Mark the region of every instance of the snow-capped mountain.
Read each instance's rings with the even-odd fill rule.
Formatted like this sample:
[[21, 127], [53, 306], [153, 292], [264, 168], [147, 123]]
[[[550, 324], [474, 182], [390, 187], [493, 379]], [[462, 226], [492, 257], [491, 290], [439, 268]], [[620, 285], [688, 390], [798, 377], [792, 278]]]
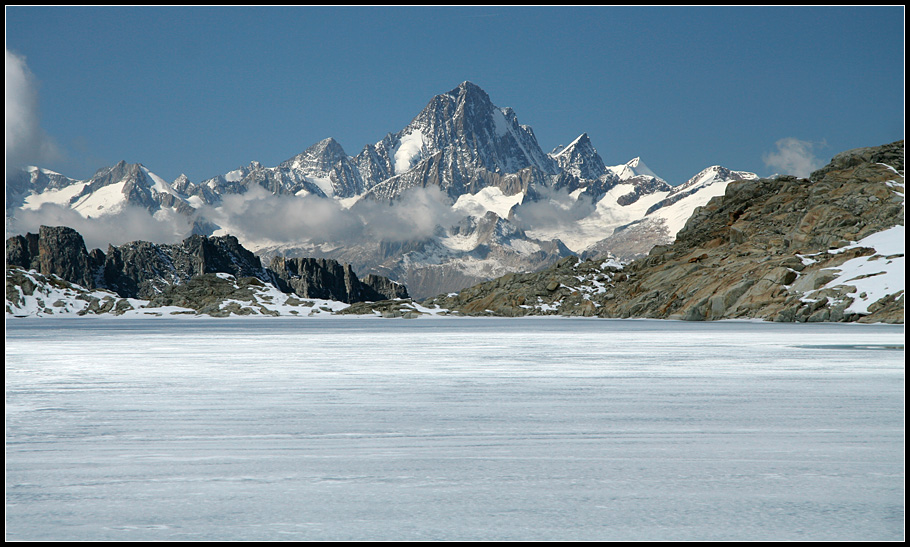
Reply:
[[370, 196], [379, 199], [393, 199], [409, 188], [437, 186], [453, 199], [466, 193], [472, 193], [489, 186], [509, 186], [508, 176], [530, 168], [542, 174], [554, 175], [560, 172], [550, 157], [542, 151], [531, 128], [519, 123], [512, 109], [496, 107], [485, 92], [475, 84], [466, 81], [448, 93], [435, 96], [421, 112], [403, 129], [366, 148], [355, 158]]
[[[122, 163], [98, 171], [91, 179], [80, 182], [50, 171], [32, 167], [7, 185], [7, 227], [16, 233], [37, 227], [16, 225], [17, 210], [37, 211], [45, 203], [73, 210], [84, 218], [114, 217], [128, 205], [141, 207], [153, 215], [165, 209], [186, 217], [196, 234], [232, 235], [267, 259], [277, 255], [333, 258], [351, 263], [359, 274], [382, 274], [405, 284], [417, 298], [447, 292], [512, 271], [533, 271], [569, 254], [640, 256], [657, 243], [670, 242], [694, 209], [722, 191], [727, 182], [756, 176], [715, 166], [674, 188], [638, 159], [608, 167], [586, 133], [547, 154], [540, 148], [532, 128], [521, 124], [512, 108], [498, 107], [478, 85], [466, 81], [450, 91], [433, 97], [409, 124], [350, 157], [333, 138], [324, 139], [273, 168], [254, 162], [195, 184], [182, 175], [169, 184], [142, 165]], [[246, 200], [259, 202], [259, 207], [244, 207]]]
[[616, 175], [619, 179], [624, 181], [640, 177], [660, 178], [643, 163], [640, 157], [636, 157], [625, 164], [607, 167], [608, 170]]
[[[190, 215], [196, 212], [187, 195], [179, 191], [141, 164], [130, 164], [122, 161], [114, 166], [100, 169], [89, 180], [77, 181], [51, 171], [32, 167], [25, 169], [29, 178], [20, 177], [7, 186], [7, 216], [10, 217], [10, 207], [26, 210], [36, 210], [46, 203], [72, 209], [85, 218], [97, 218], [122, 212], [127, 206], [137, 206], [153, 214], [165, 207], [182, 214]], [[18, 198], [10, 199], [11, 188]]]
[[340, 144], [332, 138], [327, 138], [315, 144], [296, 156], [282, 163], [278, 168], [284, 168], [299, 174], [301, 179], [305, 179], [316, 184], [325, 196], [332, 197], [346, 198], [362, 194], [364, 190], [363, 179], [353, 160], [345, 152]]
[[607, 173], [607, 168], [591, 142], [588, 133], [584, 133], [567, 146], [559, 145], [549, 155], [562, 170], [580, 179], [596, 179]]

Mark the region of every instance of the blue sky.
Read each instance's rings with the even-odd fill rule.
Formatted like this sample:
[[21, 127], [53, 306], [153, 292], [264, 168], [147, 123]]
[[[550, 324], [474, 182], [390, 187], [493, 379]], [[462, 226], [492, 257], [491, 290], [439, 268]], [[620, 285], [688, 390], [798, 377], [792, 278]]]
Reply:
[[[41, 125], [34, 147], [16, 151], [15, 159], [39, 164], [75, 178], [88, 178], [96, 170], [122, 160], [141, 163], [170, 181], [184, 172], [194, 183], [256, 161], [272, 167], [326, 137], [335, 137], [350, 156], [405, 126], [434, 97], [469, 79], [486, 90], [495, 105], [514, 108], [520, 122], [531, 126], [545, 152], [587, 132], [607, 165], [621, 164], [637, 156], [671, 184], [680, 184], [703, 168], [716, 164], [761, 175], [819, 166], [839, 151], [901, 140], [904, 134], [904, 7], [430, 7], [196, 7], [6, 7], [7, 86], [7, 160], [11, 158], [10, 113]], [[26, 69], [26, 100], [10, 96], [10, 53]]]

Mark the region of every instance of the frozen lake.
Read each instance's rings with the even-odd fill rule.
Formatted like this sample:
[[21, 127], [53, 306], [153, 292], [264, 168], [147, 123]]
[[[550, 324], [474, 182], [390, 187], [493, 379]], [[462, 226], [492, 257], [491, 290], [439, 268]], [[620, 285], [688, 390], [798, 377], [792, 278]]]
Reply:
[[335, 317], [327, 319], [7, 319], [6, 331], [6, 540], [904, 540], [904, 326], [827, 324], [717, 323], [549, 318], [511, 319], [425, 318], [410, 321]]

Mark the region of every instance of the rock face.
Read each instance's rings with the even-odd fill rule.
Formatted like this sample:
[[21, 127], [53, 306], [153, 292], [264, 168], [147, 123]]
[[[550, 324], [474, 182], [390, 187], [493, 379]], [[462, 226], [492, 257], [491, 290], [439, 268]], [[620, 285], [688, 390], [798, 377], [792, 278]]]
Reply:
[[903, 260], [903, 251], [881, 256], [874, 248], [853, 243], [903, 226], [904, 210], [903, 170], [903, 141], [883, 146], [839, 153], [828, 166], [813, 173], [809, 178], [746, 179], [728, 184], [724, 195], [714, 198], [691, 216], [672, 244], [654, 247], [648, 256], [619, 269], [611, 261], [564, 259], [551, 268], [532, 274], [510, 275], [461, 291], [458, 295], [437, 297], [423, 302], [467, 314], [498, 315], [559, 314], [706, 320], [738, 318], [758, 318], [777, 321], [850, 321], [904, 323], [904, 284], [874, 301], [854, 286], [859, 279], [833, 283], [846, 263], [859, 258], [887, 269], [890, 262]]
[[6, 245], [7, 266], [16, 266], [26, 269], [34, 269], [46, 275], [56, 275], [77, 284], [88, 287], [93, 281], [93, 270], [98, 265], [93, 257], [87, 253], [82, 236], [73, 229], [66, 227], [53, 227], [41, 226], [38, 234], [26, 234], [26, 236], [15, 236], [8, 239]]
[[386, 277], [373, 274], [369, 274], [361, 280], [362, 284], [373, 291], [384, 299], [405, 299], [409, 298], [407, 288], [402, 284], [392, 281]]
[[407, 292], [404, 286], [377, 275], [368, 275], [369, 282], [358, 280], [350, 264], [341, 264], [334, 260], [317, 258], [294, 258], [274, 257], [271, 262], [269, 269], [277, 275], [279, 288], [286, 292], [292, 292], [302, 297], [332, 300], [348, 303], [383, 300], [395, 298], [407, 298]]
[[150, 299], [173, 286], [184, 285], [199, 276], [218, 273], [230, 275], [238, 279], [253, 278], [306, 298], [336, 300], [347, 303], [408, 297], [405, 287], [380, 276], [369, 276], [367, 281], [359, 280], [350, 266], [326, 259], [283, 259], [273, 262], [276, 271], [263, 267], [258, 257], [246, 249], [232, 236], [209, 237], [194, 235], [177, 244], [161, 244], [139, 241], [115, 247], [110, 245], [106, 254], [97, 249], [87, 253], [81, 234], [70, 228], [41, 226], [39, 233], [10, 237], [6, 244], [7, 267], [35, 270], [46, 276], [54, 275], [65, 281], [90, 289], [107, 289], [124, 298]]

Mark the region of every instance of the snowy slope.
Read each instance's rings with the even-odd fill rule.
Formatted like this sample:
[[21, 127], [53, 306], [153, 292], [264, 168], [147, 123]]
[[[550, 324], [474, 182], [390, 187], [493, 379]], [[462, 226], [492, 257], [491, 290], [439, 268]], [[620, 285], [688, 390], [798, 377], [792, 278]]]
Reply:
[[[15, 273], [28, 279], [34, 287], [31, 294], [25, 294], [21, 286], [12, 287], [19, 293], [6, 299], [6, 317], [73, 317], [98, 314], [101, 306], [107, 305], [105, 314], [115, 313], [123, 317], [193, 317], [199, 315], [195, 310], [173, 306], [159, 307], [148, 307], [150, 301], [123, 297], [107, 290], [91, 290], [68, 282], [54, 275], [46, 276], [33, 270], [27, 272], [14, 268]], [[226, 300], [221, 303], [220, 310], [243, 309], [244, 313], [230, 312], [230, 316], [242, 317], [251, 316], [273, 316], [310, 317], [329, 316], [335, 312], [350, 307], [347, 303], [318, 299], [300, 299], [291, 294], [282, 292], [271, 284], [264, 284], [262, 288], [257, 288], [254, 303]], [[218, 272], [217, 277], [237, 283], [233, 275]], [[92, 300], [98, 302], [92, 307]]]
[[[854, 287], [853, 302], [845, 311], [863, 314], [869, 313], [868, 306], [888, 296], [901, 297], [905, 288], [905, 230], [903, 225], [897, 225], [839, 248], [829, 250], [828, 254], [838, 254], [851, 249], [860, 248], [875, 248], [875, 254], [850, 259], [839, 267], [837, 277], [815, 290], [806, 292], [803, 297], [803, 301], [814, 301], [818, 299], [817, 294], [827, 289], [841, 286]], [[895, 193], [905, 198], [903, 181], [893, 180], [888, 185], [895, 189]], [[811, 256], [800, 256], [805, 265], [813, 263], [816, 259]]]

